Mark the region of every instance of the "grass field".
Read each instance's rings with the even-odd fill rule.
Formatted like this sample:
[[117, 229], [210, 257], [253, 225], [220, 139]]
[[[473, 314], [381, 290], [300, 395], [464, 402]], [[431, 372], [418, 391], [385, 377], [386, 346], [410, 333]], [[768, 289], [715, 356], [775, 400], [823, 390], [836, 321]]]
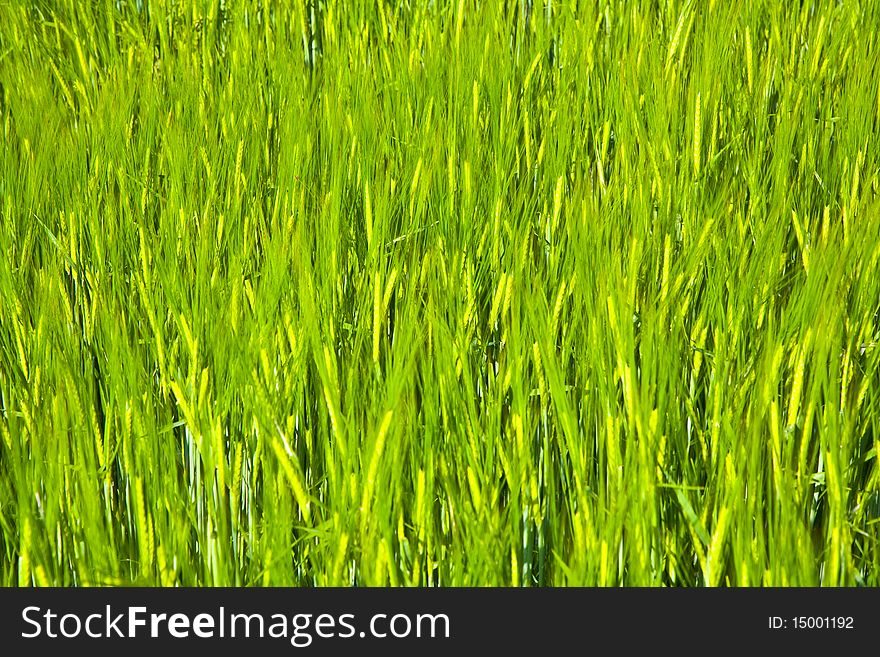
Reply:
[[783, 585], [880, 585], [880, 162], [880, 5], [876, 2], [653, 2], [199, 1], [0, 1], [0, 585]]

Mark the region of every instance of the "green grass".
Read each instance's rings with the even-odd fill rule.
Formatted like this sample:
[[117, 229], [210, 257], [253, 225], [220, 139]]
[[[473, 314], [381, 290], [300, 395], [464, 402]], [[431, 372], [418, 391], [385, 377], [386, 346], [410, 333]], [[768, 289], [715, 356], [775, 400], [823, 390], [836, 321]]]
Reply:
[[0, 585], [880, 585], [880, 348], [880, 51], [878, 2], [552, 2], [490, 2], [220, 2], [0, 1], [0, 478]]

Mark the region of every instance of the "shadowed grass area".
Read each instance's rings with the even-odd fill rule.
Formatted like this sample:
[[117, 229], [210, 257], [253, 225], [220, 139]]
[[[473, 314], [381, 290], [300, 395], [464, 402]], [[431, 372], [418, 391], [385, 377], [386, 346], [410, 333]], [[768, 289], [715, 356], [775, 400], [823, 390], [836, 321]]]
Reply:
[[880, 397], [879, 5], [875, 2], [490, 2], [45, 1], [0, 2], [0, 379], [0, 583], [7, 585], [878, 585]]

